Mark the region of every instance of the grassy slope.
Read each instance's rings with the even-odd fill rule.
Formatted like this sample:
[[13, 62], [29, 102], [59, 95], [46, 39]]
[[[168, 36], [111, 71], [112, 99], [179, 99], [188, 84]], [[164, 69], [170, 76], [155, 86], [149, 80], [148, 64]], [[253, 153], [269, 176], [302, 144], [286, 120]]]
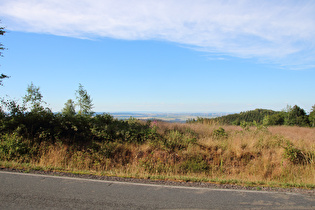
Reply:
[[[20, 145], [25, 147], [29, 150], [37, 150], [36, 156], [24, 155], [2, 156], [0, 165], [6, 167], [20, 167], [30, 169], [55, 170], [90, 173], [94, 174], [143, 178], [180, 180], [185, 181], [199, 181], [248, 185], [259, 185], [263, 186], [315, 188], [315, 128], [287, 127], [283, 126], [264, 128], [251, 127], [243, 129], [238, 126], [222, 126], [199, 124], [183, 124], [160, 122], [154, 122], [153, 127], [163, 138], [145, 142], [141, 144], [120, 142], [95, 142], [91, 145], [79, 146], [69, 145], [58, 142], [52, 144], [44, 143], [27, 147], [27, 141]], [[12, 140], [15, 136], [9, 136]]]

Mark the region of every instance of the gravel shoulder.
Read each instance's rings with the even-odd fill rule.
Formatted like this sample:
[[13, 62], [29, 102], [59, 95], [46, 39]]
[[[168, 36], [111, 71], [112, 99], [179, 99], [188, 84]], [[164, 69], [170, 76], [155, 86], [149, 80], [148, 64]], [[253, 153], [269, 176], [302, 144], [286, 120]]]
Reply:
[[290, 193], [294, 193], [306, 195], [313, 197], [315, 197], [315, 190], [310, 190], [298, 188], [277, 188], [258, 186], [260, 187], [245, 186], [226, 184], [219, 184], [200, 182], [182, 182], [178, 181], [158, 180], [144, 179], [132, 178], [128, 178], [109, 176], [102, 176], [83, 174], [78, 174], [62, 172], [49, 171], [29, 170], [18, 169], [6, 168], [0, 167], [0, 171], [4, 171], [22, 173], [38, 174], [55, 176], [59, 176], [72, 177], [86, 179], [102, 180], [111, 181], [126, 182], [137, 183], [150, 184], [161, 185], [174, 186], [197, 187], [203, 188], [224, 189], [244, 190], [263, 191], [277, 192]]

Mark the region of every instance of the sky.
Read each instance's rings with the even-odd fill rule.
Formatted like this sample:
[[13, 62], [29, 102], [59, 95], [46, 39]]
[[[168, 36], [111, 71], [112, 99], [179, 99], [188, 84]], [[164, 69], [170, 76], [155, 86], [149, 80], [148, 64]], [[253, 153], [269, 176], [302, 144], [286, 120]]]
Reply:
[[32, 83], [40, 89], [44, 100], [53, 111], [57, 112], [61, 110], [68, 99], [76, 99], [75, 92], [81, 83], [93, 99], [94, 111], [101, 112], [240, 112], [259, 108], [277, 110], [282, 110], [288, 105], [297, 105], [309, 112], [315, 103], [315, 1], [303, 0], [281, 0], [277, 1], [265, 0], [254, 1], [248, 0], [159, 0], [32, 0], [0, 0], [0, 25], [5, 27], [6, 34], [0, 37], [0, 42], [8, 49], [1, 52], [4, 56], [0, 58], [0, 72], [9, 75], [10, 79], [4, 79], [0, 97], [9, 97], [20, 102], [26, 91], [27, 86]]

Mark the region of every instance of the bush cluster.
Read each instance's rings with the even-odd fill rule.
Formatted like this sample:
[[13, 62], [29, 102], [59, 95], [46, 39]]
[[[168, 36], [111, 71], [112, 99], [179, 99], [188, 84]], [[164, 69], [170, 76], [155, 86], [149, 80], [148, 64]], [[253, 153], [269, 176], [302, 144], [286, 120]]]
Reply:
[[40, 143], [43, 141], [53, 142], [60, 141], [70, 144], [79, 143], [88, 143], [94, 140], [97, 141], [115, 141], [141, 143], [147, 140], [152, 140], [157, 137], [158, 134], [151, 128], [149, 122], [145, 123], [135, 120], [127, 120], [127, 121], [115, 119], [110, 114], [105, 114], [97, 115], [93, 117], [81, 115], [65, 116], [59, 113], [55, 114], [49, 111], [42, 111], [40, 112], [27, 112], [16, 115], [8, 114], [7, 116], [0, 118], [0, 134], [3, 135], [14, 133], [18, 136]]
[[302, 150], [295, 147], [294, 146], [291, 142], [287, 142], [287, 145], [283, 148], [285, 149], [284, 156], [286, 158], [295, 164], [301, 164], [314, 163], [315, 159], [315, 152], [306, 152]]

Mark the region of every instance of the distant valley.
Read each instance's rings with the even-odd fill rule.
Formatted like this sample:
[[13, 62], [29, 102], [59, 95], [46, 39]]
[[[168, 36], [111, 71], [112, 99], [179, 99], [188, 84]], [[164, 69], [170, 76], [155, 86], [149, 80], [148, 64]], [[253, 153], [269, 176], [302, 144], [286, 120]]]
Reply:
[[209, 113], [174, 113], [154, 112], [112, 112], [108, 113], [110, 114], [114, 117], [120, 119], [128, 119], [131, 117], [138, 119], [144, 120], [153, 119], [171, 122], [186, 122], [186, 120], [191, 119], [196, 119], [197, 117], [208, 118], [212, 118], [219, 117], [227, 115], [232, 113], [225, 112]]

